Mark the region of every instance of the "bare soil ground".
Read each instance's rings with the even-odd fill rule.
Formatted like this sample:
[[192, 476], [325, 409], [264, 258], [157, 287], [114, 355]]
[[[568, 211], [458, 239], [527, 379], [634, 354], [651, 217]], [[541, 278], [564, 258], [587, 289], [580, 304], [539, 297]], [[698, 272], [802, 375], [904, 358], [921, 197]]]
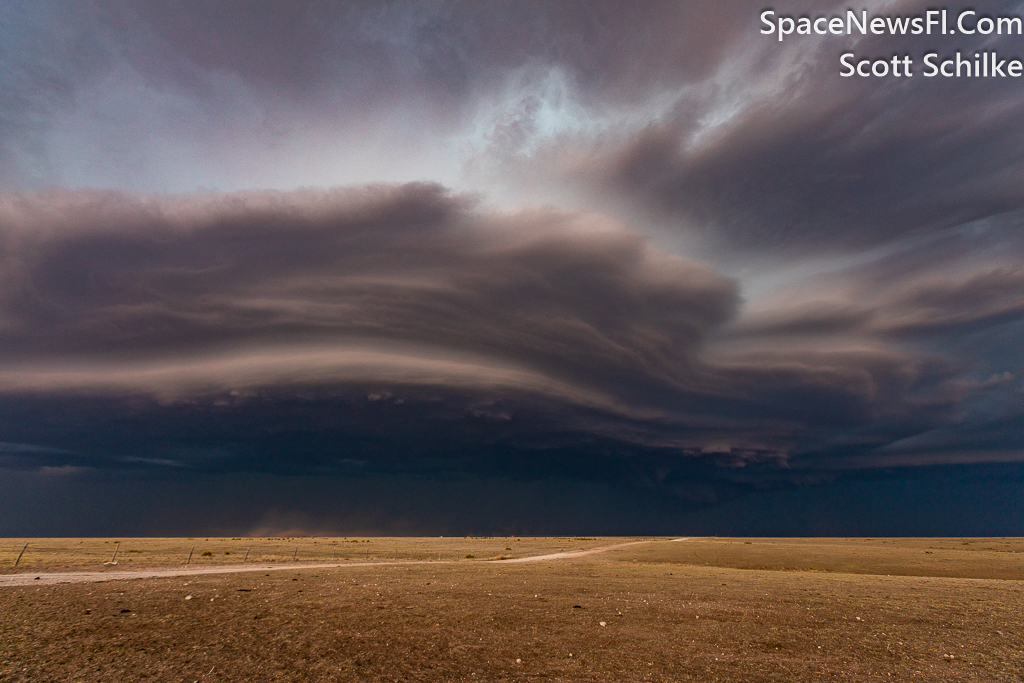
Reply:
[[[0, 588], [0, 681], [526, 681], [1024, 681], [1024, 541], [1016, 539], [694, 539], [682, 543], [662, 540], [546, 562], [510, 563], [478, 559], [516, 554], [512, 539], [451, 539], [451, 558], [415, 564], [386, 558], [385, 542], [434, 554], [436, 539], [375, 539], [389, 564], [315, 568]], [[640, 539], [521, 539], [537, 555], [611, 545]], [[51, 540], [54, 561], [65, 561], [55, 546], [76, 542]], [[165, 546], [181, 539], [154, 539]]]

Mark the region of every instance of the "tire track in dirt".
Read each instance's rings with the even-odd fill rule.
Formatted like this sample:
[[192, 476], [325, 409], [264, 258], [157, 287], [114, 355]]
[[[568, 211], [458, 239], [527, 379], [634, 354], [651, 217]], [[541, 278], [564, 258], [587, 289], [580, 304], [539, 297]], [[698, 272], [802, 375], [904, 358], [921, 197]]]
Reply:
[[[637, 545], [650, 543], [655, 541], [635, 541], [594, 548], [578, 551], [569, 551], [537, 556], [533, 556], [493, 561], [496, 563], [508, 564], [509, 563], [520, 563], [546, 561], [571, 558], [601, 553], [620, 548]], [[685, 538], [676, 538], [671, 541], [678, 541], [689, 540]]]
[[[205, 568], [158, 569], [127, 571], [67, 572], [47, 573], [27, 573], [0, 575], [0, 587], [39, 586], [69, 583], [79, 583], [224, 574], [264, 571], [269, 571], [398, 565], [453, 564], [460, 561], [444, 560], [398, 562], [392, 561], [349, 563], [269, 565], [262, 564], [250, 565], [231, 565], [223, 567]], [[529, 557], [487, 561], [486, 564], [501, 564], [552, 561], [597, 554], [620, 548], [661, 541], [634, 541], [576, 551], [569, 551]], [[677, 538], [672, 541], [683, 541], [689, 539]]]

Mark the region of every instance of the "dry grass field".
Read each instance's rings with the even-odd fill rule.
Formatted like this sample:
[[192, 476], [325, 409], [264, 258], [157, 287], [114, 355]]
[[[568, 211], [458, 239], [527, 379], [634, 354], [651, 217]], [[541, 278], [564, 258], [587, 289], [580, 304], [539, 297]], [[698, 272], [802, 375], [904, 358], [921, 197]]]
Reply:
[[[3, 540], [1, 560], [7, 573], [25, 541], [50, 549], [33, 557], [27, 550], [13, 578], [29, 585], [0, 587], [0, 681], [1024, 681], [1024, 541], [1017, 539], [662, 539], [596, 554], [540, 562], [512, 563], [490, 560], [586, 549], [645, 539], [198, 539]], [[122, 541], [118, 567], [181, 567], [191, 546], [211, 554], [198, 562], [225, 567], [249, 546], [262, 552], [246, 572], [68, 584], [33, 584], [33, 573], [72, 569], [104, 570], [115, 540]], [[289, 567], [313, 561], [321, 565], [303, 569]]]
[[[577, 537], [545, 538], [500, 537], [404, 538], [375, 537], [371, 538], [289, 537], [261, 538], [229, 538], [197, 537], [193, 538], [53, 539], [0, 539], [0, 574], [37, 571], [76, 571], [115, 570], [103, 564], [113, 559], [115, 547], [120, 546], [116, 558], [118, 570], [163, 567], [184, 567], [186, 562], [197, 568], [236, 565], [244, 561], [253, 563], [407, 561], [461, 560], [472, 554], [474, 559], [512, 558], [586, 549], [616, 543], [618, 539]], [[17, 566], [13, 566], [23, 548], [25, 552]]]

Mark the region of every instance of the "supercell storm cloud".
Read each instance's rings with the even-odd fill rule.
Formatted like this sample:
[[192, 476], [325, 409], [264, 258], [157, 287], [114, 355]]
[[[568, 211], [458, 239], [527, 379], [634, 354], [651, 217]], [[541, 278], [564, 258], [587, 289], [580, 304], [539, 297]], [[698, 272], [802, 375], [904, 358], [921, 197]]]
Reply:
[[[476, 516], [483, 531], [587, 529], [558, 498], [601, 507], [601, 529], [642, 531], [648, 513], [684, 523], [688, 512], [761, 499], [773, 532], [870, 528], [792, 524], [793, 499], [857, 480], [860, 510], [876, 510], [889, 482], [941, 478], [915, 488], [929, 501], [954, 475], [962, 481], [998, 480], [1003, 496], [1019, 490], [1024, 456], [1024, 135], [1019, 126], [1024, 94], [1017, 79], [844, 78], [838, 55], [992, 51], [1021, 57], [1024, 43], [1018, 34], [761, 36], [761, 7], [746, 3], [601, 3], [211, 4], [78, 2], [5, 8], [0, 145], [0, 485], [8, 499], [0, 532], [59, 531], [72, 503], [123, 487], [153, 494], [125, 512], [144, 516], [137, 527], [97, 517], [84, 530], [266, 529], [268, 515], [298, 515], [304, 528], [350, 529], [355, 512], [332, 509], [330, 488], [377, 487], [363, 529], [458, 530]], [[224, 522], [174, 521], [169, 491], [221, 482], [229, 503], [240, 512]], [[533, 497], [531, 507], [500, 509], [479, 492], [499, 489]], [[869, 7], [872, 16], [923, 16], [924, 4], [904, 2]], [[1019, 530], [1019, 504], [1002, 521], [979, 517], [967, 529]], [[439, 513], [435, 495], [466, 495], [466, 511]], [[815, 3], [813, 15], [844, 15], [845, 5]], [[995, 3], [991, 17], [1023, 14], [1015, 3]], [[29, 520], [31, 507], [57, 510], [46, 525]], [[789, 2], [774, 8], [780, 17], [813, 9]], [[872, 522], [876, 531], [926, 528]], [[258, 502], [241, 489], [258, 480]]]

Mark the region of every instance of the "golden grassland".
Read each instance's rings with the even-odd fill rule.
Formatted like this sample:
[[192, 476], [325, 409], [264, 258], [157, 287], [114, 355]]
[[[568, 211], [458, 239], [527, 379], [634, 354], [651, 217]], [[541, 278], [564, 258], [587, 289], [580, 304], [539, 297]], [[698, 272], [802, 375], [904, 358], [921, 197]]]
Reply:
[[610, 552], [646, 563], [671, 563], [734, 568], [888, 575], [1002, 579], [1024, 580], [1024, 538], [891, 538], [869, 539], [833, 538], [723, 538], [719, 539], [693, 539], [681, 545], [651, 544]]
[[[615, 543], [617, 539], [581, 537], [371, 537], [302, 537], [227, 538], [222, 537], [166, 538], [78, 538], [60, 539], [12, 538], [0, 539], [0, 574], [37, 571], [75, 571], [103, 569], [114, 557], [114, 550], [119, 546], [116, 559], [118, 570], [164, 567], [181, 567], [187, 563], [198, 568], [233, 565], [242, 562], [357, 562], [395, 560], [406, 561], [457, 560], [472, 554], [474, 559], [512, 558], [591, 548]], [[15, 563], [23, 548], [24, 552], [16, 568]]]
[[[648, 543], [556, 561], [507, 564], [481, 558], [538, 554], [611, 545], [634, 539], [509, 539], [315, 539], [317, 549], [349, 543], [352, 565], [102, 582], [0, 588], [0, 681], [868, 681], [1024, 681], [1024, 539], [651, 539]], [[206, 563], [224, 563], [246, 544], [266, 543], [266, 553], [288, 567], [288, 543], [300, 550], [314, 539], [197, 539], [99, 539], [105, 551], [115, 540], [140, 551], [132, 564], [179, 565], [181, 548], [210, 548]], [[85, 561], [69, 547], [96, 543], [96, 539], [48, 540], [52, 562], [27, 565], [35, 572]], [[353, 540], [372, 547], [384, 564], [362, 565]]]

